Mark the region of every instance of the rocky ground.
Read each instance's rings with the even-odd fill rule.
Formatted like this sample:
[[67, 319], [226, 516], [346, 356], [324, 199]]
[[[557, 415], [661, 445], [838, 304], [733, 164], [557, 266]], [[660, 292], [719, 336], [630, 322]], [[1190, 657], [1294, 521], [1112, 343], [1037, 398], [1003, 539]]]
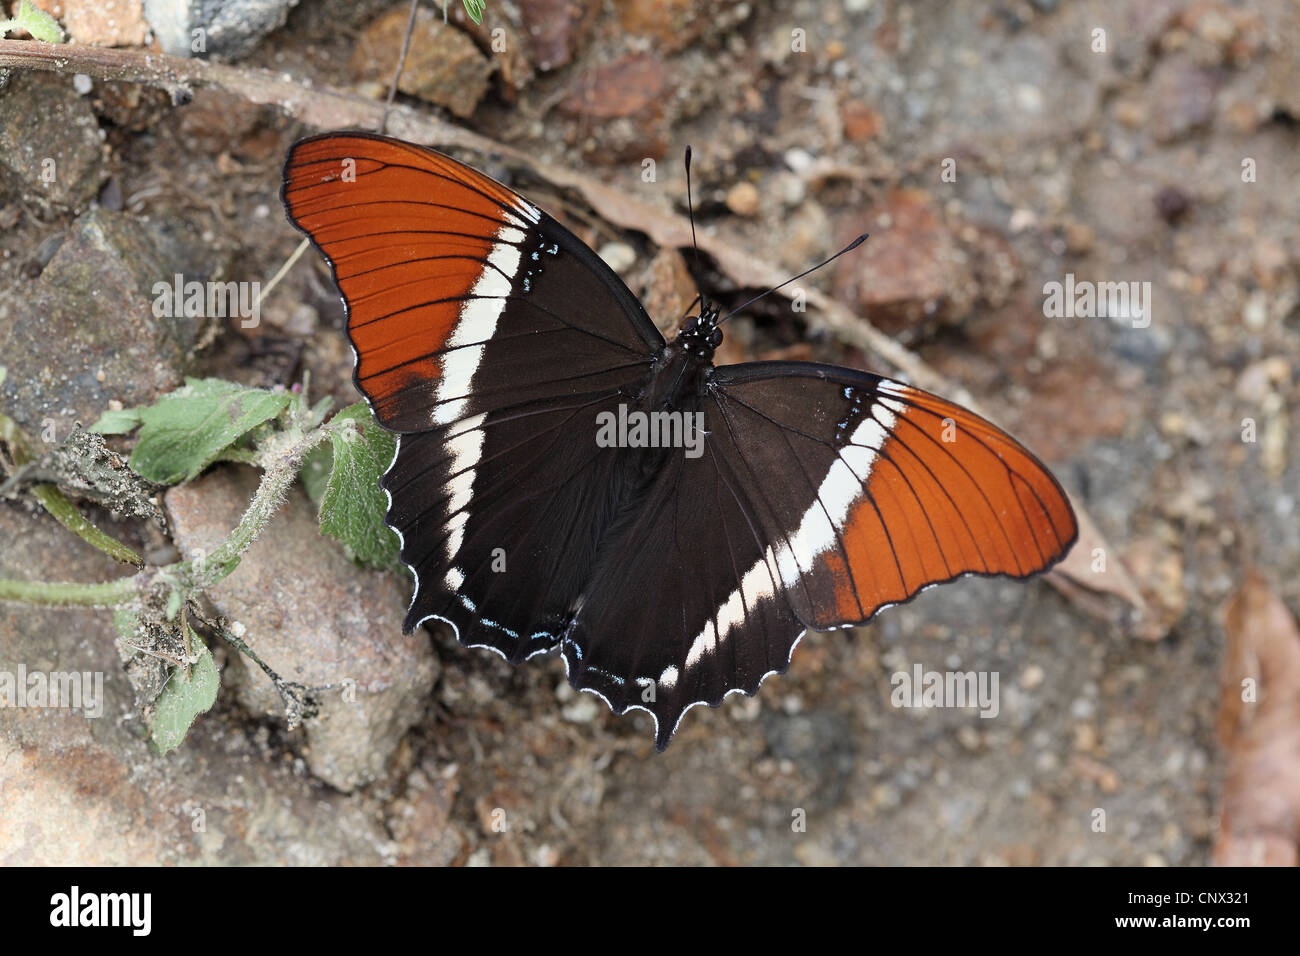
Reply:
[[[222, 647], [223, 693], [180, 750], [164, 758], [147, 749], [107, 612], [0, 608], [0, 668], [103, 671], [107, 706], [99, 720], [56, 711], [0, 710], [0, 862], [1207, 864], [1218, 838], [1218, 811], [1247, 791], [1278, 797], [1270, 860], [1295, 862], [1297, 760], [1261, 777], [1220, 714], [1220, 676], [1229, 639], [1244, 640], [1222, 611], [1253, 568], [1287, 620], [1300, 605], [1300, 450], [1292, 438], [1300, 395], [1300, 22], [1287, 1], [989, 0], [980, 3], [490, 0], [483, 28], [433, 5], [419, 23], [401, 97], [559, 167], [569, 167], [665, 208], [686, 209], [680, 155], [694, 145], [698, 226], [795, 272], [867, 229], [864, 249], [808, 280], [918, 353], [1053, 466], [1151, 606], [1156, 625], [1139, 639], [1083, 596], [1044, 583], [968, 580], [930, 591], [859, 630], [805, 638], [788, 675], [769, 679], [758, 696], [691, 712], [667, 754], [654, 756], [646, 714], [614, 719], [594, 697], [570, 692], [557, 658], [513, 668], [440, 632], [401, 638], [407, 580], [355, 568], [317, 530], [301, 495], [212, 599], [246, 626], [248, 642], [307, 684], [354, 680], [361, 700], [287, 731], [262, 675]], [[202, 89], [188, 103], [147, 87], [14, 70], [0, 99], [0, 408], [31, 433], [62, 437], [115, 402], [136, 406], [193, 374], [286, 385], [309, 369], [315, 389], [354, 402], [341, 310], [324, 266], [310, 253], [264, 303], [261, 324], [156, 319], [148, 290], [174, 274], [265, 282], [299, 242], [277, 200], [284, 150], [308, 129], [277, 110]], [[256, 45], [234, 29], [212, 33], [239, 62], [381, 96], [405, 25], [405, 4], [303, 0]], [[691, 277], [681, 256], [601, 219], [576, 196], [493, 157], [465, 155], [563, 219], [619, 269], [665, 328], [698, 285], [729, 303], [746, 293], [709, 260]], [[226, 464], [166, 495], [167, 530], [87, 511], [155, 563], [221, 537], [254, 485], [251, 470]], [[122, 572], [21, 498], [0, 502], [0, 577], [104, 581]], [[780, 354], [884, 370], [885, 363], [775, 298], [734, 321], [725, 361]], [[1000, 714], [891, 707], [890, 675], [915, 666], [999, 674]], [[1150, 282], [1151, 322], [1045, 316], [1043, 285], [1076, 279]], [[138, 4], [120, 0], [111, 26], [66, 0], [57, 5], [75, 42], [135, 45], [147, 34]], [[1272, 700], [1300, 698], [1300, 690], [1264, 681]]]

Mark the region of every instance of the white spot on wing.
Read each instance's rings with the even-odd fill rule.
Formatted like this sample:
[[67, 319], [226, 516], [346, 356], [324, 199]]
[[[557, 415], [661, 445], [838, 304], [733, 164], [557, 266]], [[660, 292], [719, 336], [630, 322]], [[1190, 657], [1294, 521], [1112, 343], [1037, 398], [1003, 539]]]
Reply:
[[[454, 564], [463, 541], [463, 528], [469, 514], [465, 509], [472, 499], [472, 488], [476, 467], [481, 457], [484, 436], [481, 430], [485, 415], [480, 414], [464, 423], [467, 427], [449, 439], [446, 446], [451, 455], [450, 468], [453, 476], [446, 487], [449, 497], [445, 513], [450, 520], [447, 526], [449, 530], [446, 546], [447, 563]], [[464, 579], [454, 567], [447, 574], [447, 584], [453, 590], [458, 590]], [[456, 575], [456, 581], [453, 585], [453, 571]]]
[[712, 619], [707, 620], [703, 630], [697, 635], [688, 651], [685, 664], [687, 668], [693, 667], [707, 653], [715, 653], [717, 646], [727, 639], [734, 628], [744, 622], [746, 605], [752, 610], [759, 602], [773, 597], [772, 579], [769, 565], [774, 559], [771, 548], [745, 573], [739, 585], [718, 610], [716, 628]]
[[515, 209], [525, 218], [534, 224], [539, 222], [541, 213], [539, 209], [520, 197], [515, 197]]
[[878, 455], [896, 422], [891, 406], [901, 411], [895, 402], [883, 399], [872, 407], [873, 415], [862, 420], [851, 437], [851, 443], [841, 450], [819, 487], [817, 497], [804, 514], [796, 531], [774, 549], [769, 547], [764, 555], [743, 577], [740, 588], [734, 590], [718, 611], [716, 630], [713, 619], [709, 619], [688, 650], [684, 666], [691, 668], [728, 638], [732, 629], [744, 620], [745, 600], [752, 609], [759, 601], [773, 597], [769, 568], [774, 568], [787, 589], [798, 587], [800, 572], [810, 572], [816, 557], [838, 545], [836, 529], [843, 527], [855, 502], [860, 499]]
[[[454, 329], [444, 346], [443, 372], [436, 390], [432, 424], [445, 424], [460, 419], [468, 403], [473, 379], [481, 362], [485, 344], [494, 334], [508, 297], [513, 291], [511, 283], [519, 267], [521, 255], [519, 249], [497, 240], [488, 255], [488, 265], [483, 268], [462, 307]], [[496, 238], [500, 240], [510, 234], [518, 234], [518, 230], [506, 224], [498, 230]]]
[[[523, 240], [519, 229], [507, 224], [498, 229], [488, 260], [462, 306], [456, 325], [447, 341], [442, 374], [437, 386], [432, 424], [445, 424], [459, 420], [468, 404], [473, 383], [487, 343], [491, 339], [512, 289], [511, 282], [519, 267], [520, 251], [507, 243]], [[464, 578], [455, 563], [463, 542], [476, 469], [481, 457], [484, 439], [481, 429], [485, 416], [481, 414], [469, 420], [446, 442], [451, 458], [451, 477], [445, 489], [448, 495], [446, 508], [447, 524], [446, 559], [450, 568], [445, 577], [446, 585], [455, 592], [464, 584]]]

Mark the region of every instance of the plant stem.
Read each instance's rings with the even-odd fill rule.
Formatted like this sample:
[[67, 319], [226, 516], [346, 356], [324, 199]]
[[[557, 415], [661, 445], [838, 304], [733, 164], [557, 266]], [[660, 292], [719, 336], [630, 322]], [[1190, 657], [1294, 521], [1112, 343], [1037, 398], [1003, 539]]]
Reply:
[[32, 487], [32, 493], [47, 511], [67, 529], [94, 547], [120, 562], [142, 567], [144, 562], [135, 551], [102, 531], [80, 513], [55, 485], [42, 484]]
[[26, 581], [0, 578], [0, 601], [11, 601], [40, 606], [63, 607], [111, 607], [124, 605], [142, 597], [155, 585], [172, 583], [187, 596], [216, 584], [236, 568], [242, 556], [257, 538], [278, 509], [301, 466], [303, 457], [315, 446], [329, 437], [332, 428], [328, 423], [304, 433], [292, 431], [258, 457], [265, 470], [257, 491], [237, 526], [216, 550], [203, 561], [181, 561], [158, 569], [152, 574], [144, 573], [107, 582], [86, 583]]
[[290, 441], [284, 450], [272, 448], [260, 456], [265, 470], [259, 487], [239, 523], [223, 543], [198, 566], [193, 568], [195, 588], [207, 588], [218, 582], [234, 570], [244, 552], [249, 548], [278, 509], [297, 474], [306, 453], [329, 435], [329, 427], [319, 427]]
[[315, 717], [318, 706], [311, 692], [306, 686], [296, 682], [286, 681], [258, 656], [248, 644], [220, 621], [208, 620], [196, 614], [200, 630], [209, 632], [230, 644], [239, 652], [254, 662], [272, 682], [281, 698], [290, 730], [295, 729], [304, 717]]
[[[32, 487], [32, 493], [45, 509], [66, 528], [93, 546], [119, 561], [142, 568], [144, 562], [133, 550], [105, 533], [83, 516], [54, 484], [39, 484]], [[30, 440], [16, 423], [7, 415], [0, 413], [0, 443], [7, 445], [16, 470], [31, 463], [35, 457]], [[8, 482], [0, 483], [1, 494], [14, 479], [16, 475]]]
[[89, 583], [75, 582], [47, 582], [0, 579], [0, 601], [15, 601], [31, 605], [53, 607], [114, 607], [129, 603], [137, 598], [144, 584], [143, 579], [139, 575], [106, 582]]

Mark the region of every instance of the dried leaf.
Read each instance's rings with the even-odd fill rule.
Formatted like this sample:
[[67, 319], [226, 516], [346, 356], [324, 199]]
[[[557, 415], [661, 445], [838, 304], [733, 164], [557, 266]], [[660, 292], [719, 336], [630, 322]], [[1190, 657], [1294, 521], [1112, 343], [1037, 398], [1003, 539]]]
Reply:
[[1286, 605], [1257, 573], [1251, 572], [1225, 607], [1224, 623], [1229, 640], [1222, 670], [1218, 730], [1221, 742], [1229, 754], [1220, 814], [1220, 830], [1212, 858], [1220, 865], [1297, 865], [1300, 861], [1300, 628]]

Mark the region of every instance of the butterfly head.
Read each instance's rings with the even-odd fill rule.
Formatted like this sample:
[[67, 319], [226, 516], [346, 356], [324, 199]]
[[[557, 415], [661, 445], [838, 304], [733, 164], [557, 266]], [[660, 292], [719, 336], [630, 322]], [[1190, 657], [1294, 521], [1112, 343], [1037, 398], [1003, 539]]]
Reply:
[[690, 316], [683, 323], [678, 332], [677, 339], [684, 351], [688, 354], [704, 360], [710, 360], [723, 339], [723, 334], [719, 326], [719, 310], [717, 304], [705, 303], [698, 316]]

